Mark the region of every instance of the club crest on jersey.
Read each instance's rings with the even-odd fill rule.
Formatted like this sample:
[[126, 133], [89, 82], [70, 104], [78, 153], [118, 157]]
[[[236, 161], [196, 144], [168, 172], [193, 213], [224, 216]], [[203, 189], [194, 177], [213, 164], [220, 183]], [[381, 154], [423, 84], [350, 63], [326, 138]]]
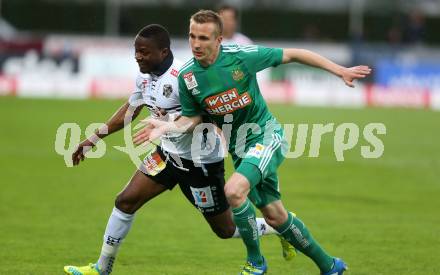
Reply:
[[241, 81], [244, 77], [244, 72], [239, 69], [234, 69], [232, 72], [232, 77], [236, 82]]
[[168, 98], [172, 94], [173, 90], [172, 86], [169, 84], [165, 84], [163, 87], [163, 95]]
[[192, 71], [183, 75], [184, 80], [188, 90], [190, 90], [195, 88], [199, 85], [198, 84]]

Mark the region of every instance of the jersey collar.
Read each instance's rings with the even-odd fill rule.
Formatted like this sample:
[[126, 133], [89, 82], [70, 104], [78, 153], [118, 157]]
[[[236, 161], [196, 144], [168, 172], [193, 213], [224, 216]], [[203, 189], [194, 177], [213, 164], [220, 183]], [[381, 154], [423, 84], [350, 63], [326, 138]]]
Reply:
[[150, 73], [156, 76], [160, 76], [164, 74], [171, 66], [173, 62], [174, 58], [172, 53], [170, 50], [168, 55], [159, 66], [159, 67], [154, 71]]

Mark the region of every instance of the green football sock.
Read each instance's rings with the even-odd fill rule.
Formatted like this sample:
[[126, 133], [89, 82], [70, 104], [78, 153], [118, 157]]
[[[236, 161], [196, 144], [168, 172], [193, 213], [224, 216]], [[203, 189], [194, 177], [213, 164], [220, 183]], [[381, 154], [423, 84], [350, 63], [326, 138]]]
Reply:
[[259, 265], [263, 263], [263, 259], [260, 251], [260, 247], [256, 222], [256, 213], [254, 208], [249, 199], [245, 199], [247, 200], [240, 206], [232, 209], [233, 215], [233, 219], [240, 233], [242, 239], [245, 245], [247, 250], [248, 260], [254, 263]]
[[287, 221], [276, 229], [283, 237], [297, 249], [307, 256], [312, 259], [323, 273], [328, 272], [332, 268], [333, 262], [333, 257], [327, 254], [317, 241], [315, 241], [303, 222], [299, 219], [295, 217], [288, 211], [288, 217]]

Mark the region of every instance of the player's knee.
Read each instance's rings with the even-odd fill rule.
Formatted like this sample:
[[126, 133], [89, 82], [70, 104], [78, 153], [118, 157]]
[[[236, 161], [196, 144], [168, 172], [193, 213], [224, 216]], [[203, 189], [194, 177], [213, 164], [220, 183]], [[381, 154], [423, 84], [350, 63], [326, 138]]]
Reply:
[[269, 217], [265, 216], [264, 218], [267, 224], [268, 224], [272, 227], [277, 227], [278, 225], [277, 220], [272, 217]]
[[280, 226], [281, 225], [285, 222], [285, 220], [283, 216], [277, 213], [267, 213], [269, 214], [265, 214], [264, 217], [265, 220], [270, 226], [275, 228]]
[[213, 228], [214, 233], [221, 239], [228, 239], [232, 237], [235, 231], [235, 226], [219, 226], [221, 227], [217, 227]]
[[246, 199], [246, 195], [238, 186], [231, 184], [227, 184], [224, 188], [225, 194], [229, 204], [233, 207], [237, 207], [243, 203]]
[[118, 194], [115, 200], [115, 207], [121, 211], [128, 214], [134, 214], [138, 208], [136, 203], [132, 200], [126, 196], [125, 196], [123, 192], [119, 194]]

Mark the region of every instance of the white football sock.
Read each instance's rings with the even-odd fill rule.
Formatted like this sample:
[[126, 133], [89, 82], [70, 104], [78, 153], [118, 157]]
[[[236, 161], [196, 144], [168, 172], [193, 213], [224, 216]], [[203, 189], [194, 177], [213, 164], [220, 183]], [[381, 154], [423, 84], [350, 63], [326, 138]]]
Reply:
[[[257, 227], [259, 236], [273, 234], [279, 234], [276, 230], [269, 225], [267, 223], [264, 218], [256, 218]], [[232, 237], [233, 238], [239, 238], [241, 237], [239, 231], [237, 227], [236, 227], [235, 231]]]
[[120, 245], [123, 239], [125, 238], [129, 231], [134, 218], [134, 214], [127, 214], [121, 211], [114, 207], [108, 221], [104, 236], [104, 241], [102, 247], [101, 253], [98, 262], [98, 266], [102, 274], [110, 274], [112, 271], [113, 264]]

